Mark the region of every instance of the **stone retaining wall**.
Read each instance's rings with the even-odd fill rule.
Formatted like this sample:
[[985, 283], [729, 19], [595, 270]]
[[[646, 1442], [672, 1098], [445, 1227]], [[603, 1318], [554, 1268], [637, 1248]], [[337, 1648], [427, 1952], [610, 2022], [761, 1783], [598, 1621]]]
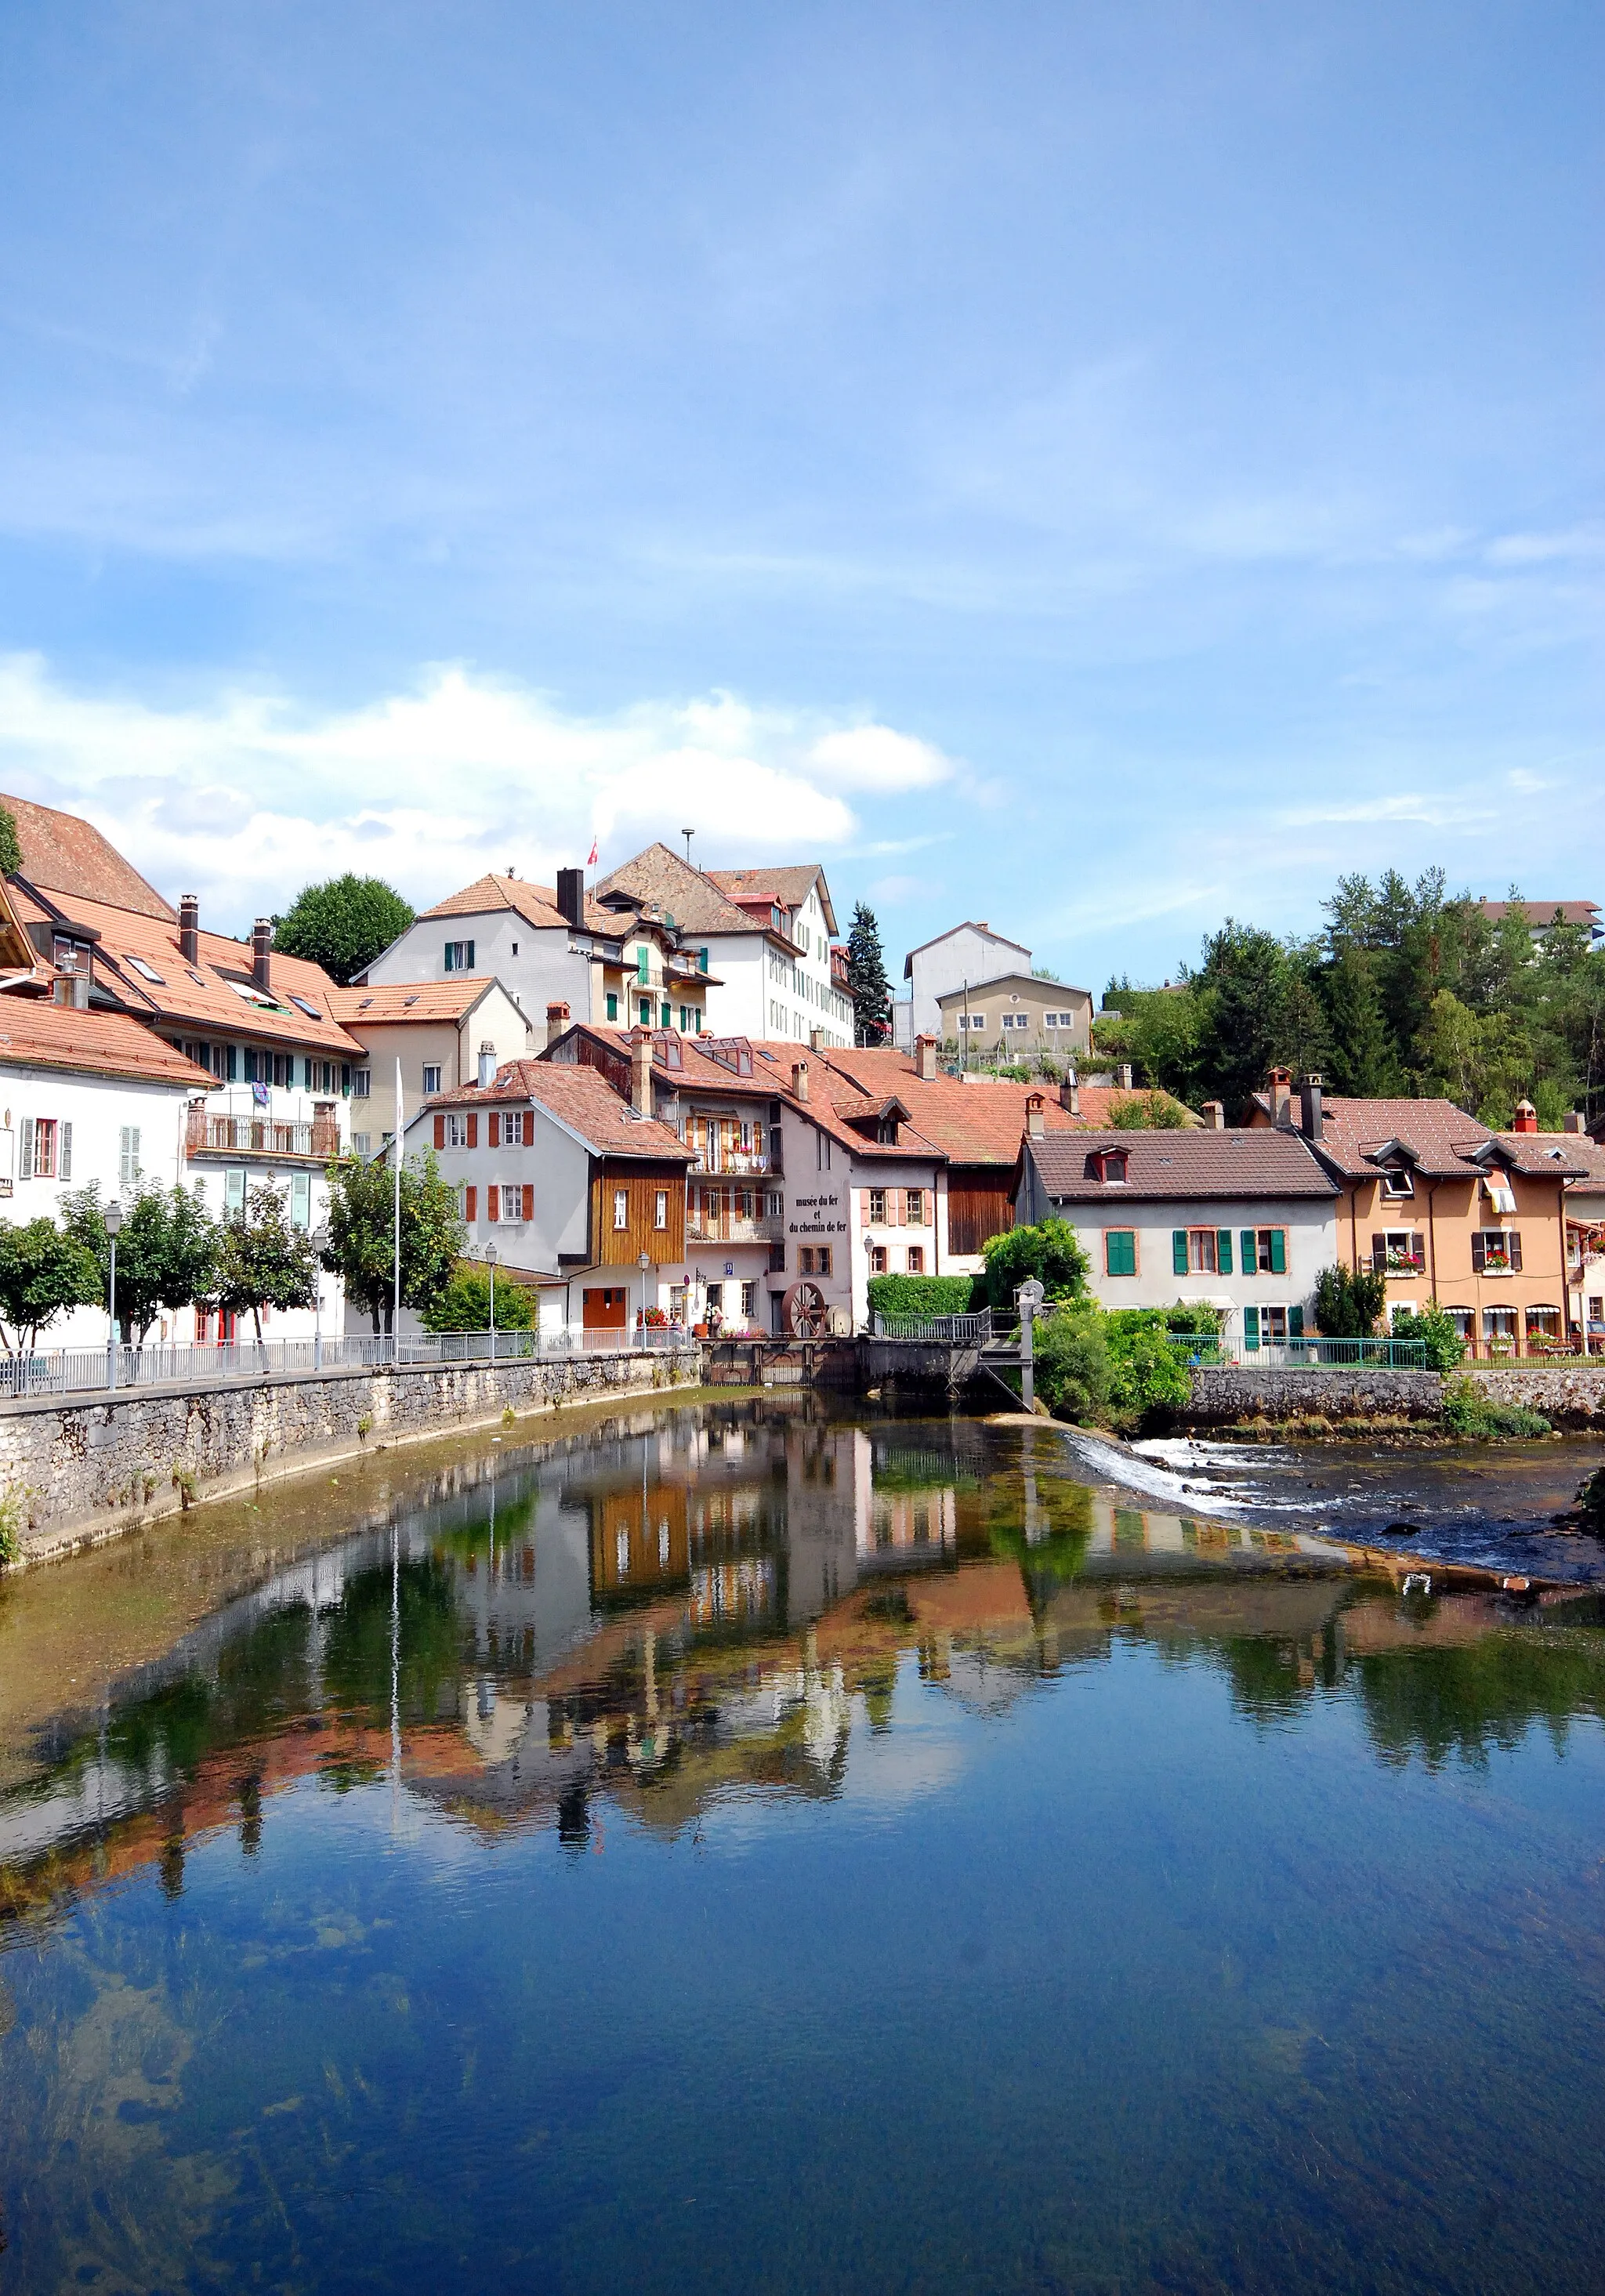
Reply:
[[1556, 1424], [1605, 1431], [1605, 1361], [1594, 1366], [1518, 1368], [1509, 1365], [1474, 1364], [1464, 1366], [1469, 1375], [1494, 1398], [1503, 1403], [1522, 1405], [1543, 1414]]
[[698, 1383], [700, 1351], [692, 1343], [682, 1349], [489, 1364], [413, 1366], [291, 1375], [195, 1390], [147, 1390], [90, 1399], [56, 1398], [16, 1402], [0, 1410], [0, 1492], [17, 1495], [25, 1518], [24, 1556], [32, 1560], [96, 1542], [192, 1504], [368, 1450], [498, 1422], [509, 1405], [518, 1413]]
[[1378, 1417], [1434, 1419], [1441, 1407], [1442, 1376], [1430, 1371], [1325, 1367], [1264, 1369], [1231, 1365], [1193, 1369], [1191, 1403], [1183, 1416], [1188, 1423], [1202, 1426], [1231, 1424], [1257, 1418], [1281, 1421], [1320, 1415], [1332, 1420]]

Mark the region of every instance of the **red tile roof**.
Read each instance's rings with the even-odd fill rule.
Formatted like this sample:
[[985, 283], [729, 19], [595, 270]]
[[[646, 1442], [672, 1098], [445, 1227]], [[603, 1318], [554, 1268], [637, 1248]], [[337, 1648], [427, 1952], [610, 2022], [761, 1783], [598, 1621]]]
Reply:
[[629, 1104], [594, 1069], [526, 1058], [502, 1065], [490, 1086], [464, 1087], [432, 1097], [422, 1114], [443, 1108], [504, 1106], [527, 1101], [540, 1105], [579, 1136], [596, 1154], [692, 1161], [694, 1154], [666, 1124], [635, 1115]]
[[998, 1078], [967, 1082], [946, 1073], [921, 1083], [915, 1060], [905, 1051], [880, 1047], [801, 1054], [815, 1066], [823, 1060], [867, 1095], [880, 1096], [895, 1092], [908, 1105], [913, 1121], [955, 1162], [1014, 1165], [1026, 1128], [1026, 1103], [1034, 1093], [1044, 1096], [1046, 1131], [1084, 1130], [1108, 1125], [1111, 1105], [1134, 1095], [1115, 1088], [1085, 1086], [1078, 1088], [1079, 1114], [1072, 1115], [1060, 1104], [1056, 1086]]
[[[1518, 1169], [1545, 1177], [1555, 1176], [1556, 1162], [1538, 1144], [1573, 1145], [1567, 1135], [1496, 1133], [1447, 1099], [1418, 1097], [1355, 1098], [1323, 1095], [1321, 1151], [1329, 1165], [1352, 1179], [1375, 1177], [1380, 1154], [1396, 1144], [1409, 1152], [1408, 1160], [1427, 1177], [1464, 1177], [1476, 1164], [1477, 1152], [1497, 1142]], [[1299, 1100], [1295, 1093], [1284, 1129], [1296, 1129]], [[1268, 1096], [1255, 1095], [1257, 1104], [1269, 1112]]]
[[0, 996], [0, 1067], [34, 1066], [175, 1086], [209, 1093], [216, 1081], [142, 1021], [117, 1013], [74, 1009], [33, 996]]
[[568, 922], [557, 906], [556, 890], [521, 879], [489, 873], [472, 883], [420, 914], [420, 921], [495, 914], [511, 909], [536, 927], [567, 929]]
[[837, 925], [821, 865], [802, 865], [710, 870], [705, 873], [718, 889], [737, 903], [775, 900], [789, 909], [801, 906], [816, 883], [820, 888], [821, 902], [829, 931], [834, 932]]
[[12, 796], [0, 796], [0, 803], [13, 815], [22, 861], [20, 874], [31, 884], [45, 890], [86, 899], [163, 919], [171, 919], [175, 914], [168, 903], [90, 823], [78, 816]]
[[345, 987], [331, 983], [329, 1000], [333, 1017], [346, 1027], [463, 1020], [487, 991], [498, 986], [496, 976], [454, 973], [442, 980]]
[[[1026, 1144], [1049, 1197], [1056, 1201], [1332, 1198], [1339, 1192], [1300, 1135], [1284, 1128], [1243, 1128], [1137, 1133], [1108, 1130], [1096, 1135], [1050, 1136]], [[1126, 1182], [1108, 1182], [1096, 1176], [1095, 1155], [1110, 1148], [1126, 1152]]]

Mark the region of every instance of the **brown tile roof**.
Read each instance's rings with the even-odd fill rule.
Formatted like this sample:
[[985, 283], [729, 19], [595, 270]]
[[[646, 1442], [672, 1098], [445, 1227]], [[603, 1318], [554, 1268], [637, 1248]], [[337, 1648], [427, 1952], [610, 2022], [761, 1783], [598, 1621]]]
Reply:
[[640, 906], [673, 916], [677, 926], [687, 933], [745, 933], [766, 930], [728, 898], [715, 877], [693, 867], [660, 842], [652, 845], [600, 881], [594, 890], [594, 897], [610, 891], [622, 892]]
[[1600, 918], [1600, 904], [1583, 900], [1550, 901], [1530, 900], [1518, 904], [1499, 900], [1478, 899], [1478, 906], [1491, 921], [1501, 922], [1519, 906], [1531, 927], [1539, 928], [1552, 925], [1558, 913], [1564, 922], [1597, 930]]
[[0, 801], [14, 817], [22, 862], [21, 874], [34, 887], [166, 919], [175, 916], [172, 908], [96, 829], [81, 817], [11, 796], [0, 796]]
[[[180, 955], [176, 922], [76, 898], [60, 903], [68, 921], [98, 932], [94, 956], [94, 983], [137, 1016], [207, 1033], [317, 1049], [344, 1058], [361, 1051], [332, 1015], [334, 985], [316, 964], [274, 952], [269, 968], [274, 1003], [264, 1006], [230, 983], [250, 988], [250, 945], [202, 930], [198, 938], [199, 964], [192, 969]], [[135, 958], [150, 969], [142, 973]]]
[[[1054, 1135], [1026, 1144], [1047, 1193], [1055, 1201], [1330, 1198], [1339, 1193], [1298, 1133], [1282, 1128], [1242, 1128], [1227, 1130]], [[1127, 1159], [1127, 1179], [1123, 1185], [1091, 1177], [1088, 1167], [1094, 1152], [1104, 1149], [1124, 1149]]]
[[[1464, 1177], [1470, 1169], [1480, 1169], [1477, 1154], [1496, 1142], [1517, 1169], [1553, 1177], [1557, 1161], [1546, 1152], [1557, 1144], [1576, 1145], [1568, 1135], [1497, 1133], [1447, 1099], [1420, 1097], [1353, 1098], [1324, 1095], [1320, 1147], [1326, 1163], [1349, 1178], [1374, 1177], [1381, 1153], [1396, 1144], [1409, 1152], [1409, 1161], [1427, 1177]], [[1295, 1091], [1282, 1130], [1298, 1130], [1300, 1101]], [[1255, 1095], [1256, 1105], [1269, 1114], [1269, 1095]]]
[[975, 996], [985, 991], [1013, 983], [1022, 984], [1032, 989], [1058, 992], [1093, 1003], [1093, 992], [1044, 975], [1038, 975], [1027, 971], [1010, 971], [944, 992], [936, 1000], [940, 1010], [951, 1004], [962, 1005], [965, 996]]
[[495, 975], [453, 974], [440, 980], [344, 987], [331, 983], [329, 1000], [333, 1018], [344, 1025], [461, 1021], [488, 990], [498, 985]]
[[1082, 1131], [1108, 1124], [1110, 1105], [1132, 1095], [1112, 1087], [1082, 1086], [1079, 1090], [1080, 1114], [1073, 1117], [1060, 1103], [1055, 1087], [1001, 1078], [966, 1082], [945, 1073], [921, 1083], [913, 1057], [900, 1050], [879, 1047], [807, 1054], [812, 1064], [825, 1060], [870, 1096], [894, 1092], [904, 1100], [922, 1134], [939, 1144], [952, 1161], [1013, 1166], [1026, 1129], [1026, 1102], [1036, 1092], [1044, 1097], [1044, 1120], [1046, 1131]]
[[786, 907], [796, 908], [805, 903], [811, 890], [818, 883], [828, 928], [833, 933], [836, 930], [835, 917], [821, 865], [804, 865], [766, 867], [753, 867], [709, 871], [705, 873], [730, 899], [738, 902], [774, 899]]
[[635, 1115], [628, 1103], [593, 1068], [525, 1059], [504, 1064], [487, 1088], [464, 1087], [432, 1097], [421, 1115], [442, 1108], [504, 1105], [527, 1101], [538, 1104], [574, 1131], [598, 1154], [692, 1160], [693, 1153], [666, 1124]]
[[533, 926], [565, 930], [568, 922], [558, 908], [555, 890], [521, 879], [490, 873], [419, 914], [422, 921], [457, 916], [492, 914], [511, 909]]
[[143, 1022], [120, 1013], [96, 1010], [76, 1010], [33, 996], [0, 996], [0, 1066], [36, 1066], [177, 1086], [205, 1092], [214, 1089], [215, 1080]]
[[1589, 1177], [1596, 1168], [1605, 1170], [1605, 1164], [1597, 1165], [1590, 1161], [1590, 1151], [1597, 1160], [1603, 1152], [1585, 1136], [1547, 1133], [1519, 1133], [1501, 1130], [1493, 1136], [1509, 1152], [1517, 1170], [1542, 1177]]

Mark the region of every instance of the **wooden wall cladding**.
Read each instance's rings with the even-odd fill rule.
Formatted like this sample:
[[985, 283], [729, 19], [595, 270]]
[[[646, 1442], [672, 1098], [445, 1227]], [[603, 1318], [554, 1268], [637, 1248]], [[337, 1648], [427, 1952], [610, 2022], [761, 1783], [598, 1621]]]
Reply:
[[[591, 1263], [606, 1266], [636, 1266], [643, 1249], [656, 1266], [683, 1263], [685, 1254], [685, 1182], [683, 1164], [603, 1160], [594, 1168], [591, 1193]], [[619, 1229], [615, 1224], [615, 1195], [621, 1193], [625, 1200], [625, 1226]], [[667, 1196], [667, 1226], [657, 1226], [657, 1199], [661, 1193]]]

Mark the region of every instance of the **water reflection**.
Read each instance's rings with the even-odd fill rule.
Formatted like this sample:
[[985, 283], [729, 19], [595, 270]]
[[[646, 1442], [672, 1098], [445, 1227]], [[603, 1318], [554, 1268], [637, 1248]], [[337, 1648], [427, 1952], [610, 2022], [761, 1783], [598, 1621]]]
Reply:
[[1605, 1652], [1593, 1596], [1523, 1614], [1482, 1593], [1404, 1601], [1318, 1537], [1243, 1529], [1138, 1508], [1077, 1480], [1057, 1439], [962, 1422], [853, 1423], [799, 1399], [643, 1415], [545, 1457], [508, 1451], [452, 1472], [427, 1504], [307, 1556], [213, 1616], [164, 1659], [107, 1690], [94, 1714], [52, 1726], [31, 1775], [0, 1797], [0, 1916], [34, 1914], [147, 1866], [176, 1898], [196, 1837], [230, 1827], [248, 1857], [258, 1854], [277, 1793], [303, 1780], [338, 1794], [388, 1781], [398, 1825], [406, 1805], [481, 1832], [549, 1828], [571, 1852], [592, 1845], [604, 1803], [671, 1834], [731, 1793], [830, 1798], [848, 1776], [856, 1726], [872, 1738], [894, 1728], [899, 1666], [977, 1713], [998, 1712], [1063, 1669], [1106, 1662], [1123, 1644], [1146, 1644], [1223, 1674], [1237, 1712], [1261, 1727], [1286, 1726], [1322, 1698], [1358, 1701], [1372, 1749], [1386, 1761], [1482, 1761], [1540, 1722], [1560, 1744], [1576, 1717], [1602, 1712]]

